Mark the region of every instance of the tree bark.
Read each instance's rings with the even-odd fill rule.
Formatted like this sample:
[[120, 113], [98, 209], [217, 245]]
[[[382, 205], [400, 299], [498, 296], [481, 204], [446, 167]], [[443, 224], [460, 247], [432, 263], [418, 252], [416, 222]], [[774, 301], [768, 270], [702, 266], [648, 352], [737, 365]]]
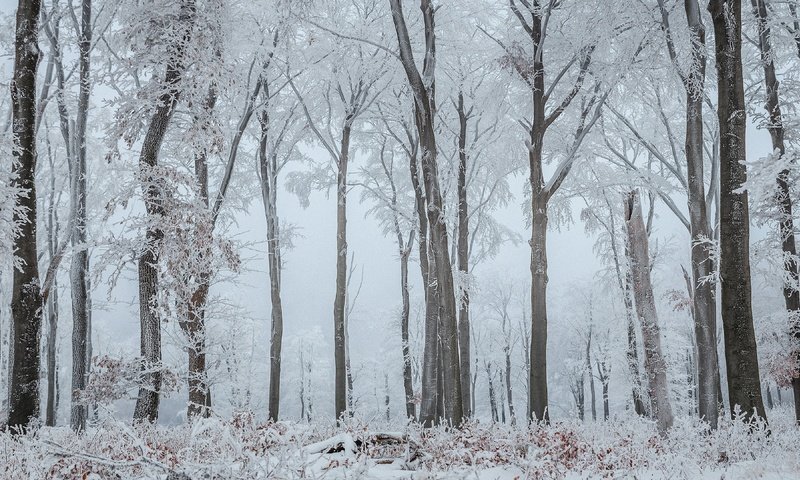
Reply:
[[23, 432], [39, 413], [40, 335], [43, 309], [38, 268], [36, 227], [37, 209], [35, 177], [37, 157], [35, 133], [36, 113], [36, 78], [40, 53], [38, 45], [38, 34], [41, 5], [39, 0], [20, 0], [16, 16], [14, 73], [11, 88], [14, 143], [12, 171], [12, 187], [22, 194], [17, 196], [13, 221], [21, 227], [13, 243], [13, 250], [21, 264], [20, 268], [14, 268], [11, 307], [13, 352], [11, 356], [11, 373], [8, 426], [15, 432]]
[[425, 295], [425, 320], [420, 417], [420, 422], [427, 427], [433, 426], [438, 420], [437, 412], [438, 372], [438, 336], [439, 306], [438, 297], [432, 272], [428, 241], [429, 235], [424, 193], [421, 185], [417, 157], [413, 155], [410, 161], [410, 168], [412, 184], [415, 192], [415, 202], [419, 225], [419, 251], [420, 265]]
[[[793, 220], [793, 204], [789, 189], [789, 169], [781, 171], [777, 178], [778, 193], [777, 197], [780, 213], [779, 231], [784, 259], [784, 266], [788, 279], [782, 289], [791, 330], [796, 344], [800, 342], [800, 296], [796, 241]], [[751, 0], [757, 20], [761, 61], [763, 67], [766, 96], [765, 107], [769, 117], [768, 128], [771, 138], [773, 153], [781, 156], [785, 154], [785, 134], [779, 97], [779, 88], [771, 45], [771, 30], [768, 23], [768, 12], [766, 0]], [[795, 421], [800, 425], [800, 376], [791, 379], [795, 405]], [[800, 348], [798, 348], [798, 357], [796, 361], [800, 362]]]
[[721, 252], [720, 273], [722, 280], [722, 314], [729, 396], [732, 415], [737, 404], [747, 420], [754, 414], [766, 419], [762, 397], [751, 301], [749, 211], [747, 191], [740, 191], [746, 180], [745, 151], [746, 120], [741, 51], [741, 0], [710, 0], [708, 7], [714, 22], [718, 87], [718, 118], [720, 129], [720, 248]]
[[589, 383], [591, 407], [592, 418], [593, 422], [597, 420], [596, 405], [596, 395], [594, 378], [591, 360], [591, 347], [592, 331], [590, 326], [586, 348], [585, 360], [586, 362], [585, 367], [589, 377]]
[[469, 385], [470, 377], [470, 348], [469, 283], [465, 284], [469, 278], [469, 216], [467, 192], [467, 166], [468, 159], [466, 150], [468, 115], [465, 109], [463, 92], [459, 92], [458, 96], [457, 111], [459, 119], [458, 153], [459, 157], [457, 186], [458, 206], [458, 222], [457, 255], [458, 269], [461, 275], [462, 290], [459, 301], [458, 337], [460, 350], [462, 399], [465, 417], [471, 417], [470, 404], [470, 389], [463, 386]]
[[269, 112], [265, 109], [259, 118], [261, 126], [261, 139], [259, 149], [259, 168], [261, 179], [261, 188], [262, 200], [264, 205], [267, 229], [267, 248], [270, 285], [271, 314], [270, 365], [268, 416], [273, 421], [279, 421], [281, 368], [283, 328], [283, 315], [281, 295], [281, 271], [282, 267], [279, 222], [277, 210], [277, 185], [278, 175], [277, 152], [267, 152], [269, 129]]
[[335, 341], [334, 349], [335, 371], [335, 413], [337, 421], [342, 420], [342, 416], [348, 411], [348, 382], [346, 325], [345, 325], [347, 286], [347, 213], [346, 205], [347, 199], [347, 173], [349, 157], [351, 126], [348, 118], [342, 131], [340, 156], [337, 160], [337, 198], [336, 287], [333, 312]]
[[[548, 279], [547, 274], [547, 254], [546, 250], [548, 217], [547, 212], [547, 202], [541, 194], [532, 194], [532, 209], [533, 217], [531, 238], [530, 242], [531, 252], [530, 270], [532, 275], [531, 292], [531, 308], [530, 367], [528, 416], [530, 420], [549, 422], [548, 402], [547, 367], [547, 309], [546, 300]], [[531, 161], [532, 174], [531, 181], [533, 182], [534, 175], [539, 175], [541, 164], [541, 151], [539, 155], [538, 163]]]
[[164, 84], [166, 89], [159, 98], [144, 139], [139, 161], [147, 213], [155, 222], [147, 229], [145, 247], [138, 262], [140, 322], [140, 347], [142, 359], [142, 379], [134, 411], [134, 420], [154, 422], [158, 419], [159, 396], [161, 385], [161, 320], [158, 311], [158, 250], [164, 231], [157, 225], [158, 219], [165, 214], [160, 181], [152, 170], [157, 166], [161, 146], [181, 93], [180, 83], [185, 69], [183, 56], [186, 44], [190, 40], [196, 13], [195, 0], [182, 0], [177, 25], [182, 31], [181, 40], [176, 43], [167, 64]]
[[73, 321], [72, 344], [72, 389], [71, 428], [79, 433], [85, 429], [88, 410], [87, 405], [81, 401], [80, 396], [85, 389], [88, 379], [87, 339], [90, 334], [88, 327], [88, 290], [87, 277], [89, 265], [87, 242], [87, 189], [86, 134], [88, 111], [91, 88], [90, 77], [90, 52], [92, 36], [92, 19], [91, 0], [81, 0], [81, 29], [79, 41], [79, 87], [78, 106], [74, 132], [76, 144], [72, 183], [73, 188], [72, 197], [74, 204], [74, 228], [72, 234], [72, 243], [74, 250], [70, 271]]
[[[48, 327], [47, 332], [47, 398], [45, 420], [45, 426], [55, 426], [58, 406], [57, 398], [58, 394], [57, 367], [57, 338], [59, 311], [58, 304], [58, 281], [54, 279], [52, 290], [47, 302]], [[56, 176], [55, 167], [50, 150], [50, 144], [47, 140], [49, 166], [51, 171], [47, 218], [47, 247], [49, 258], [52, 263], [56, 253], [59, 234], [59, 225], [56, 201]]]
[[652, 403], [659, 432], [663, 434], [673, 425], [673, 415], [669, 397], [667, 378], [667, 365], [662, 353], [660, 333], [655, 302], [650, 275], [650, 261], [647, 234], [643, 219], [641, 204], [638, 193], [634, 191], [628, 194], [625, 200], [625, 216], [628, 238], [628, 250], [636, 309], [641, 325], [644, 351], [645, 369], [648, 380], [648, 392]]

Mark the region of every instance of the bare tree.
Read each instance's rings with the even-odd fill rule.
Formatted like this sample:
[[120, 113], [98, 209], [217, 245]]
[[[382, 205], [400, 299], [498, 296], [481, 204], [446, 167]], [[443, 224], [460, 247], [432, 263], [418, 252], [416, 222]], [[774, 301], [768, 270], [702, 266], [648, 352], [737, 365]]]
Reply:
[[746, 418], [756, 415], [766, 419], [762, 397], [751, 301], [749, 213], [748, 192], [740, 190], [746, 180], [745, 149], [746, 120], [741, 51], [741, 0], [711, 0], [708, 5], [714, 22], [718, 87], [718, 116], [720, 128], [720, 258], [720, 275], [722, 279], [722, 314], [728, 383], [728, 391], [732, 415], [737, 404]]
[[715, 285], [707, 279], [714, 273], [713, 256], [709, 250], [710, 239], [714, 237], [709, 219], [704, 180], [704, 140], [703, 105], [705, 98], [706, 48], [705, 39], [705, 29], [698, 0], [685, 0], [685, 11], [689, 28], [690, 62], [683, 71], [680, 66], [669, 21], [669, 13], [663, 0], [658, 1], [669, 54], [686, 92], [686, 115], [685, 148], [687, 168], [687, 184], [691, 242], [692, 288], [693, 314], [698, 355], [698, 383], [699, 414], [713, 429], [717, 427], [718, 407], [719, 371], [716, 344], [716, 302], [714, 298]]
[[[143, 142], [139, 162], [143, 185], [145, 204], [148, 216], [156, 219], [164, 215], [162, 186], [154, 171], [158, 163], [159, 152], [172, 117], [175, 112], [181, 92], [181, 80], [185, 70], [184, 50], [191, 36], [196, 13], [195, 0], [182, 0], [175, 27], [178, 31], [168, 58], [164, 78], [164, 91], [160, 94]], [[164, 233], [155, 220], [146, 230], [146, 245], [138, 260], [140, 324], [141, 331], [142, 381], [134, 411], [134, 420], [153, 422], [157, 419], [162, 376], [161, 369], [161, 320], [157, 310], [158, 294], [158, 248]]]
[[663, 434], [673, 425], [673, 415], [669, 397], [667, 378], [667, 365], [662, 353], [660, 334], [655, 303], [650, 275], [650, 257], [646, 227], [644, 223], [640, 199], [637, 191], [632, 191], [625, 197], [625, 216], [628, 238], [628, 252], [636, 309], [642, 330], [645, 369], [648, 381], [648, 391], [653, 407], [659, 431]]
[[[435, 9], [431, 0], [419, 0], [424, 23], [425, 53], [422, 73], [418, 68], [414, 59], [411, 42], [402, 6], [401, 0], [389, 0], [399, 47], [399, 56], [414, 98], [416, 123], [422, 155], [420, 160], [425, 193], [430, 241], [440, 313], [441, 358], [437, 360], [432, 346], [426, 341], [425, 364], [437, 363], [442, 366], [443, 417], [445, 422], [458, 425], [462, 422], [464, 410], [460, 369], [460, 353], [458, 343], [457, 317], [452, 267], [449, 255], [449, 243], [441, 190], [438, 177], [436, 134], [434, 123], [436, 107], [435, 96], [436, 39], [435, 32]], [[432, 382], [423, 380], [421, 421], [428, 426], [434, 424], [437, 418], [430, 405], [437, 403], [429, 401], [435, 391], [431, 391]]]

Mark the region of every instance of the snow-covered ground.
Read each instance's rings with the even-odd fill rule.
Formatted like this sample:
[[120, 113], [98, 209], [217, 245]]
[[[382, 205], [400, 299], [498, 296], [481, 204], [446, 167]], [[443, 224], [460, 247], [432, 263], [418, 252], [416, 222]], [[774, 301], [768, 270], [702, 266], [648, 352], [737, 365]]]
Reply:
[[800, 429], [791, 424], [792, 411], [774, 411], [769, 430], [759, 425], [750, 430], [740, 422], [724, 421], [718, 431], [709, 434], [691, 420], [678, 421], [667, 437], [662, 439], [646, 419], [590, 423], [558, 423], [545, 427], [516, 427], [475, 422], [459, 430], [433, 429], [424, 431], [415, 426], [381, 425], [351, 425], [339, 428], [290, 423], [261, 424], [244, 414], [228, 421], [214, 418], [179, 427], [136, 426], [109, 419], [78, 437], [67, 428], [44, 428], [24, 436], [0, 435], [0, 476], [5, 479], [193, 479], [453, 479], [500, 480], [550, 478], [580, 479], [607, 478], [668, 479], [800, 479]]

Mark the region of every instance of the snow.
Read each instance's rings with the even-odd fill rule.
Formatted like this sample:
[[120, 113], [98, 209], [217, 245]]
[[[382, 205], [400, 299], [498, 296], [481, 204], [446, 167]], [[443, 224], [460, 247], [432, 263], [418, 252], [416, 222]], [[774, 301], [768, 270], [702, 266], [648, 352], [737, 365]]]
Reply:
[[532, 427], [472, 422], [460, 430], [438, 428], [423, 430], [417, 426], [384, 425], [386, 430], [356, 423], [339, 427], [286, 422], [261, 424], [246, 415], [227, 420], [213, 418], [175, 427], [143, 425], [134, 426], [109, 418], [78, 436], [65, 427], [43, 428], [21, 436], [0, 435], [0, 478], [102, 479], [107, 478], [152, 479], [254, 479], [269, 478], [302, 479], [451, 479], [506, 480], [536, 478], [571, 479], [632, 478], [654, 480], [684, 478], [739, 480], [758, 478], [766, 480], [796, 478], [800, 469], [800, 430], [789, 421], [791, 411], [775, 415], [768, 431], [763, 424], [749, 428], [739, 421], [723, 420], [718, 431], [710, 434], [695, 420], [679, 419], [667, 437], [660, 437], [651, 421], [635, 419], [593, 423], [568, 422]]

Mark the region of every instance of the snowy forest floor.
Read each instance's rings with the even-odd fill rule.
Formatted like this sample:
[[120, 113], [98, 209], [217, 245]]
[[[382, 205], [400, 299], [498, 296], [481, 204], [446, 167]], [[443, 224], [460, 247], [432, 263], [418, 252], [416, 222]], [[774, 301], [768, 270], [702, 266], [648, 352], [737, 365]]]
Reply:
[[432, 429], [424, 431], [416, 426], [380, 425], [354, 425], [338, 428], [285, 422], [264, 424], [252, 421], [252, 416], [243, 415], [227, 420], [213, 418], [178, 427], [136, 426], [108, 419], [78, 437], [66, 427], [46, 428], [18, 437], [0, 433], [0, 476], [4, 479], [256, 479], [267, 478], [290, 479], [456, 479], [497, 480], [555, 478], [579, 479], [600, 478], [676, 479], [781, 479], [800, 478], [800, 430], [791, 423], [793, 411], [773, 410], [769, 430], [758, 424], [750, 433], [744, 423], [724, 420], [718, 431], [708, 434], [695, 420], [679, 419], [667, 438], [660, 438], [651, 422], [632, 418], [607, 422], [569, 422], [529, 427], [473, 422], [458, 430]]

